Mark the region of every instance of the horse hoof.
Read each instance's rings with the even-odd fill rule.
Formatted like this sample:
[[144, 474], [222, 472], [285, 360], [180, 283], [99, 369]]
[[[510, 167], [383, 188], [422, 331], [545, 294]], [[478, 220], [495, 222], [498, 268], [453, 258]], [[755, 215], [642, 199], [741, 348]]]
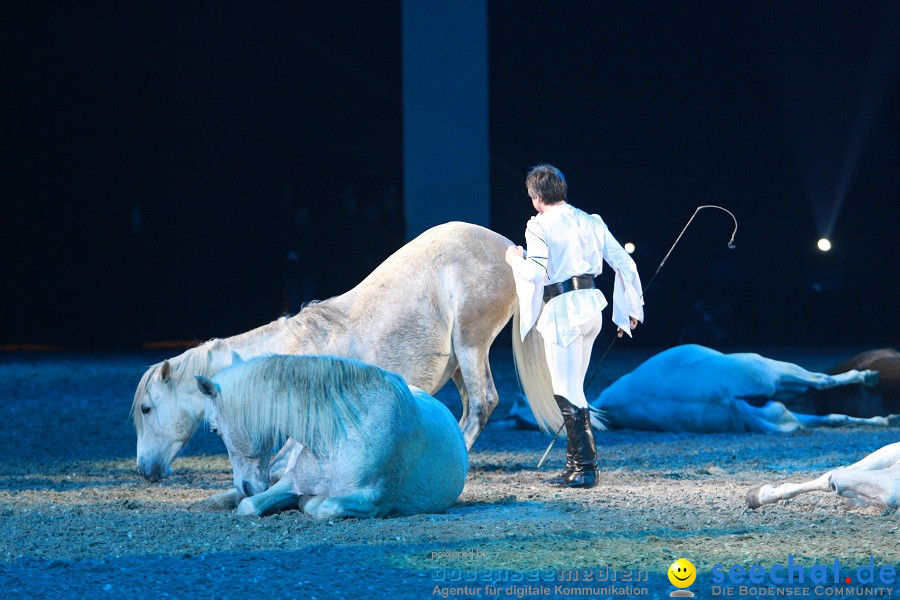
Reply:
[[340, 518], [344, 516], [343, 511], [339, 503], [329, 497], [323, 501], [318, 507], [314, 516], [316, 519], [323, 520], [328, 520], [336, 518]]
[[216, 494], [192, 505], [192, 509], [204, 512], [216, 512], [236, 509], [240, 497], [233, 491], [229, 491]]
[[868, 387], [872, 387], [878, 384], [880, 380], [880, 372], [876, 370], [867, 370], [863, 372], [863, 384]]
[[757, 486], [748, 491], [745, 496], [745, 499], [749, 509], [757, 509], [762, 505], [760, 501], [759, 496], [762, 486]]
[[260, 516], [259, 512], [258, 512], [249, 497], [241, 501], [237, 508], [237, 514], [243, 516]]

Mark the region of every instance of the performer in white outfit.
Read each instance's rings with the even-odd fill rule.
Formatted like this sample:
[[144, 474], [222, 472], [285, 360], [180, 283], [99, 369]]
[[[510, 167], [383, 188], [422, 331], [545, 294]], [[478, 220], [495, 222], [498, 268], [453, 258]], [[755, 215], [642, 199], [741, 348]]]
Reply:
[[602, 326], [601, 312], [608, 304], [603, 294], [595, 287], [593, 278], [601, 272], [603, 261], [607, 262], [616, 272], [613, 299], [613, 321], [618, 327], [618, 335], [631, 332], [643, 318], [642, 288], [635, 263], [611, 233], [599, 215], [590, 215], [567, 203], [567, 188], [563, 174], [551, 165], [537, 165], [527, 174], [526, 188], [538, 215], [529, 219], [525, 234], [527, 248], [509, 248], [505, 259], [513, 267], [520, 304], [520, 319], [522, 340], [534, 326], [542, 336], [555, 399], [564, 419], [568, 441], [566, 469], [547, 483], [562, 487], [594, 487], [596, 483], [596, 452], [583, 385], [593, 344]]

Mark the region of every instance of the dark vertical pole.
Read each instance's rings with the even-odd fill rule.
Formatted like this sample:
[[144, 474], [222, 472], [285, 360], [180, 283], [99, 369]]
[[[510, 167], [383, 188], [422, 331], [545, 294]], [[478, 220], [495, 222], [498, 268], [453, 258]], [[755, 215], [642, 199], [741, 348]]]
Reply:
[[488, 85], [487, 28], [487, 9], [485, 0], [457, 0], [450, 2], [419, 0], [402, 0], [403, 38], [404, 202], [408, 239], [437, 224], [457, 219], [489, 226]]

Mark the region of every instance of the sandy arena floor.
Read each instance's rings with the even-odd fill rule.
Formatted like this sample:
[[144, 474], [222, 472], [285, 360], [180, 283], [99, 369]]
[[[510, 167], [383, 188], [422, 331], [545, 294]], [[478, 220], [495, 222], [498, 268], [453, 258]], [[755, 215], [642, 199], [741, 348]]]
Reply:
[[[461, 498], [446, 514], [380, 520], [316, 522], [295, 510], [262, 519], [196, 511], [193, 504], [232, 485], [230, 467], [219, 439], [202, 429], [175, 465], [174, 475], [160, 485], [143, 482], [134, 467], [135, 437], [128, 416], [133, 391], [145, 367], [166, 356], [157, 354], [0, 355], [0, 588], [3, 598], [391, 598], [473, 597], [478, 598], [667, 597], [673, 589], [664, 573], [673, 561], [684, 556], [700, 571], [692, 590], [699, 598], [718, 594], [712, 583], [713, 566], [786, 564], [789, 556], [806, 568], [840, 562], [853, 587], [859, 584], [857, 570], [873, 556], [876, 570], [888, 564], [900, 571], [900, 540], [898, 515], [874, 509], [847, 510], [837, 497], [821, 493], [755, 511], [744, 510], [744, 492], [760, 483], [804, 479], [849, 462], [898, 439], [898, 430], [866, 428], [806, 431], [777, 437], [756, 434], [704, 435], [622, 431], [599, 434], [602, 485], [590, 491], [556, 490], [540, 482], [563, 464], [563, 450], [558, 442], [543, 470], [534, 467], [550, 438], [541, 433], [513, 429], [505, 419], [517, 389], [509, 350], [501, 345], [493, 352], [492, 365], [502, 402], [471, 453], [469, 478]], [[860, 348], [755, 348], [751, 350], [817, 370], [826, 368]], [[589, 397], [657, 351], [619, 343], [592, 384]], [[793, 586], [813, 597], [833, 597], [835, 586], [818, 587], [808, 581]], [[437, 395], [459, 415], [459, 401], [452, 384]], [[876, 585], [882, 595], [900, 595], [900, 585]], [[766, 592], [766, 584], [751, 586], [754, 597]]]

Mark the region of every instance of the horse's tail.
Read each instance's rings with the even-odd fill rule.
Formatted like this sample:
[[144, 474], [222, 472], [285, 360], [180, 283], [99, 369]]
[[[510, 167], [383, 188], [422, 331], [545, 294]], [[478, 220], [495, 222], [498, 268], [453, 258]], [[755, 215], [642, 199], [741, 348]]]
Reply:
[[[523, 343], [519, 332], [520, 316], [517, 308], [513, 317], [512, 348], [518, 379], [539, 427], [543, 430], [556, 434], [562, 426], [563, 418], [554, 398], [550, 375], [545, 356], [543, 338], [535, 327], [531, 329]], [[590, 417], [592, 426], [601, 432], [607, 430], [603, 410], [590, 406]]]
[[521, 340], [520, 329], [520, 314], [517, 308], [513, 315], [512, 334], [513, 355], [518, 379], [539, 427], [546, 432], [556, 433], [563, 424], [563, 418], [554, 398], [550, 375], [545, 356], [543, 338], [535, 327], [531, 329], [524, 341]]

